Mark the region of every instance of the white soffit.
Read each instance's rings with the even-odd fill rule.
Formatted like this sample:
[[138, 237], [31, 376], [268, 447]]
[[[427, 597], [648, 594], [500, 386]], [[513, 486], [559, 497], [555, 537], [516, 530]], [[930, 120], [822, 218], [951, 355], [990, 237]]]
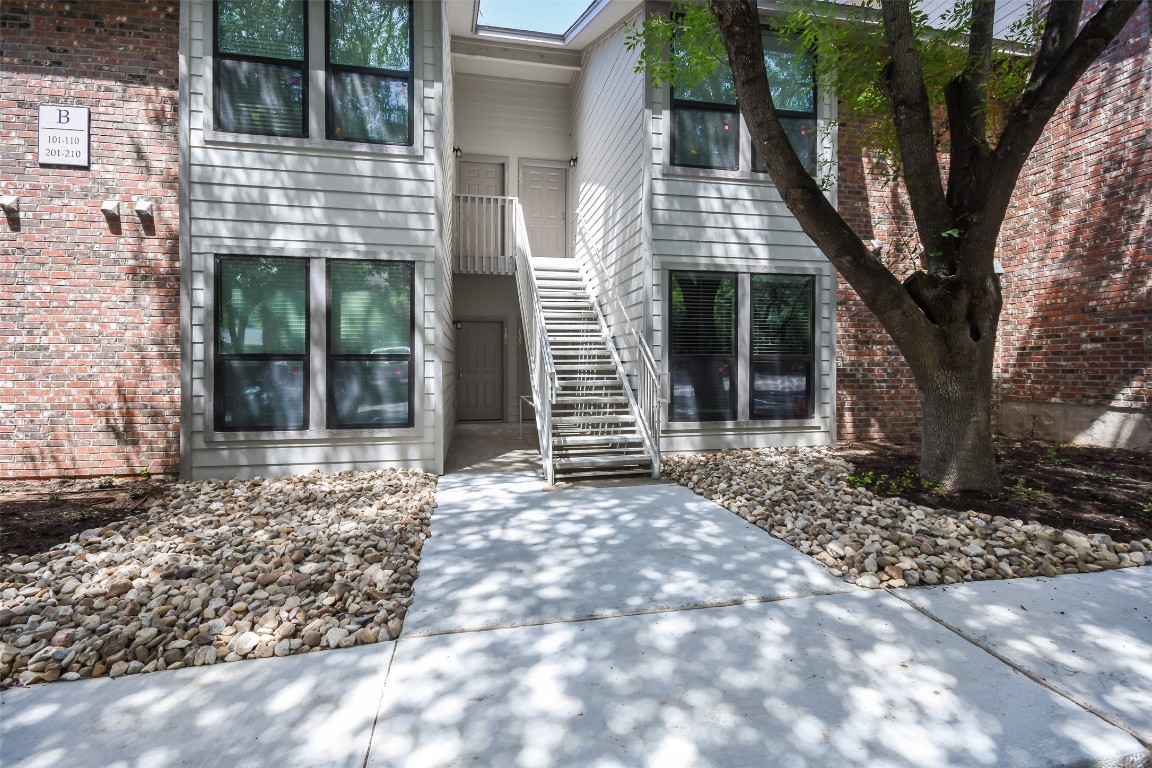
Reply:
[[554, 36], [535, 36], [510, 30], [505, 31], [476, 28], [478, 0], [446, 0], [447, 17], [452, 38], [452, 59], [454, 72], [497, 77], [568, 84], [579, 69], [581, 50], [640, 9], [641, 4], [635, 0], [599, 0], [593, 3], [574, 25], [564, 39]]

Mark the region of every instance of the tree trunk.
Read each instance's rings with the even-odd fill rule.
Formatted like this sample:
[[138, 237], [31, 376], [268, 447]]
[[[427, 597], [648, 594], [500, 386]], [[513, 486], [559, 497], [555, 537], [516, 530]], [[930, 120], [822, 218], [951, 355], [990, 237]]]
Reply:
[[992, 436], [991, 407], [992, 367], [980, 365], [960, 371], [950, 362], [929, 375], [929, 381], [923, 382], [916, 376], [920, 388], [923, 431], [921, 449], [920, 474], [925, 480], [940, 484], [944, 490], [976, 490], [992, 493], [1000, 488]]
[[[916, 348], [901, 348], [920, 392], [922, 413], [921, 477], [950, 490], [974, 490], [991, 493], [1000, 489], [992, 436], [992, 390], [996, 337], [1002, 301], [998, 278], [990, 272], [982, 277], [936, 276], [918, 272], [903, 285], [932, 322], [930, 331], [915, 343]], [[962, 250], [960, 255], [971, 263], [979, 256]]]

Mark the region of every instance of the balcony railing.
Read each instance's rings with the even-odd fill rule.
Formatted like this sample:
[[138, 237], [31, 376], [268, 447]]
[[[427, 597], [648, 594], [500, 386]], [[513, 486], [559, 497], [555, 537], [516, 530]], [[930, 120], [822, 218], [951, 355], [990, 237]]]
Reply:
[[455, 198], [455, 218], [454, 269], [458, 273], [511, 275], [515, 272], [514, 240], [514, 206], [516, 198], [499, 196], [458, 194]]

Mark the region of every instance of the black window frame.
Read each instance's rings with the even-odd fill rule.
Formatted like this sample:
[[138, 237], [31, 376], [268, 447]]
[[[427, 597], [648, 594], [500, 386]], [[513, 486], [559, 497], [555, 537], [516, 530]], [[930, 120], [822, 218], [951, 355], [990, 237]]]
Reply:
[[[816, 380], [817, 376], [816, 361], [817, 314], [816, 291], [817, 280], [815, 275], [799, 273], [755, 273], [750, 276], [748, 328], [749, 332], [748, 369], [748, 397], [749, 419], [756, 421], [775, 421], [812, 418], [815, 413]], [[756, 310], [755, 303], [757, 295], [754, 284], [755, 279], [770, 279], [776, 277], [805, 278], [808, 282], [810, 316], [809, 323], [808, 354], [782, 353], [757, 354], [755, 340]], [[775, 362], [788, 364], [805, 363], [807, 372], [805, 396], [805, 412], [786, 415], [757, 415], [755, 380], [758, 362], [765, 363]]]
[[[815, 73], [815, 55], [809, 52], [813, 60], [812, 79], [812, 111], [782, 110], [774, 104], [778, 117], [784, 119], [811, 119], [815, 131], [818, 127], [818, 112], [819, 96], [818, 85]], [[767, 176], [767, 170], [756, 147], [751, 145], [751, 153], [750, 170], [755, 173]], [[813, 167], [805, 168], [815, 178], [819, 167], [819, 142], [816, 141], [813, 156]], [[791, 39], [798, 42], [794, 36], [790, 38], [780, 34], [775, 28], [769, 25], [761, 25], [761, 32], [762, 40], [765, 33], [769, 33], [780, 38]]]
[[[415, 12], [413, 0], [407, 0], [408, 16], [408, 53], [409, 67], [407, 71], [338, 64], [331, 62], [331, 0], [324, 0], [325, 121], [325, 135], [328, 140], [356, 143], [362, 143], [395, 146], [410, 146], [414, 144], [415, 72]], [[405, 81], [407, 85], [408, 108], [407, 113], [407, 136], [405, 141], [381, 141], [358, 137], [346, 138], [335, 135], [335, 113], [333, 101], [333, 85], [334, 73], [344, 72], [381, 77]]]
[[[414, 426], [416, 365], [414, 349], [416, 327], [415, 280], [415, 263], [411, 261], [380, 259], [327, 259], [325, 266], [325, 380], [326, 389], [325, 404], [325, 427], [334, 430], [410, 428]], [[335, 264], [348, 262], [363, 263], [384, 263], [405, 265], [408, 271], [409, 313], [407, 334], [409, 350], [407, 356], [396, 353], [374, 354], [335, 354], [333, 340], [333, 312], [332, 269]], [[372, 422], [336, 424], [335, 388], [333, 384], [333, 363], [339, 360], [400, 361], [408, 363], [408, 396], [407, 419], [405, 423], [388, 423]]]
[[[737, 421], [739, 412], [739, 399], [738, 395], [740, 360], [739, 321], [741, 296], [740, 291], [740, 273], [726, 270], [703, 270], [677, 269], [668, 271], [668, 296], [669, 318], [668, 359], [670, 383], [668, 418], [670, 423], [720, 423]], [[706, 273], [721, 276], [731, 276], [733, 283], [732, 352], [726, 355], [719, 353], [679, 353], [674, 351], [676, 346], [675, 324], [672, 320], [673, 285], [677, 275], [686, 275], [694, 273]], [[728, 359], [730, 365], [728, 398], [728, 413], [724, 416], [712, 416], [700, 419], [698, 409], [696, 418], [686, 418], [677, 416], [676, 388], [677, 358], [717, 359], [722, 357]]]
[[[308, 17], [308, 0], [302, 0], [301, 5], [303, 20], [303, 56], [301, 60], [284, 59], [245, 54], [225, 53], [220, 50], [220, 0], [215, 0], [212, 4], [213, 54], [213, 114], [212, 119], [215, 130], [228, 133], [238, 133], [247, 135], [270, 136], [281, 138], [308, 138], [310, 109], [309, 46], [310, 33]], [[298, 65], [301, 72], [301, 120], [300, 133], [282, 133], [238, 130], [234, 128], [225, 128], [221, 126], [221, 90], [222, 78], [220, 70], [222, 61], [234, 61], [285, 67]]]
[[[285, 256], [223, 254], [216, 254], [214, 259], [213, 364], [213, 412], [214, 432], [276, 432], [280, 431], [305, 432], [309, 430], [311, 422], [310, 405], [310, 394], [312, 385], [310, 363], [311, 349], [311, 302], [310, 259]], [[305, 263], [304, 300], [304, 352], [298, 356], [279, 353], [223, 353], [221, 343], [223, 299], [222, 286], [223, 262], [227, 260], [244, 260], [253, 261], [268, 259], [287, 261], [301, 261]], [[225, 425], [225, 385], [223, 379], [224, 366], [220, 363], [227, 360], [272, 362], [283, 361], [299, 361], [303, 377], [303, 403], [302, 422], [300, 426], [278, 424], [230, 426]]]
[[[670, 148], [669, 164], [675, 167], [707, 170], [736, 171], [740, 169], [741, 140], [739, 102], [733, 93], [733, 104], [719, 102], [707, 102], [677, 98], [675, 86], [669, 86], [669, 120]], [[677, 162], [678, 137], [676, 127], [676, 114], [678, 109], [714, 112], [729, 115], [734, 129], [734, 163], [732, 167], [716, 165], [693, 164]], [[680, 17], [674, 16], [674, 20], [678, 22]]]

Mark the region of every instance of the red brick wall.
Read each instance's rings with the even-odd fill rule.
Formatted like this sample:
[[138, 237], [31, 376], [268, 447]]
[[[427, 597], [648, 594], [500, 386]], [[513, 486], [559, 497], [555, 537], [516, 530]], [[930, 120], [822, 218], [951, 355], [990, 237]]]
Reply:
[[[1003, 277], [1005, 304], [1000, 324], [994, 407], [1003, 402], [1057, 402], [1147, 410], [1150, 402], [1149, 361], [1152, 357], [1152, 265], [1147, 248], [1152, 225], [1152, 63], [1149, 59], [1149, 6], [1145, 2], [1117, 40], [1092, 67], [1058, 110], [1024, 168], [1001, 235], [999, 256], [1007, 273]], [[919, 400], [909, 373], [893, 344], [842, 279], [838, 290], [838, 426], [841, 439], [883, 439], [896, 442], [919, 438]], [[840, 127], [840, 211], [864, 239], [880, 238], [886, 245], [884, 256], [902, 279], [914, 266], [886, 246], [907, 239], [913, 231], [910, 213], [899, 192], [885, 186], [853, 141], [852, 125]]]
[[[840, 440], [882, 440], [899, 443], [918, 442], [921, 433], [919, 397], [910, 372], [887, 333], [841, 276], [837, 279], [837, 429]], [[916, 264], [908, 255], [916, 234], [911, 213], [902, 187], [883, 183], [884, 169], [864, 153], [856, 140], [860, 130], [850, 122], [839, 128], [839, 166], [838, 203], [841, 214], [866, 243], [873, 240], [883, 242], [882, 258], [901, 279], [914, 272]]]
[[[177, 140], [178, 3], [101, 0], [61, 2], [4, 0], [0, 7], [0, 176], [2, 193], [20, 196], [20, 214], [0, 222], [0, 478], [134, 473], [144, 468], [155, 474], [178, 471], [180, 392]], [[37, 108], [43, 102], [91, 107], [91, 168], [37, 164]], [[120, 201], [120, 222], [109, 222], [99, 209], [103, 200]], [[136, 198], [154, 202], [153, 220], [143, 220], [132, 211]]]
[[1152, 402], [1149, 367], [1152, 356], [1152, 257], [1147, 246], [1152, 236], [1152, 63], [1149, 52], [1149, 4], [1144, 2], [1128, 25], [1069, 95], [1034, 150], [1019, 183], [1000, 240], [1005, 302], [1000, 331], [999, 385], [1003, 402], [1066, 403], [1147, 410]]

